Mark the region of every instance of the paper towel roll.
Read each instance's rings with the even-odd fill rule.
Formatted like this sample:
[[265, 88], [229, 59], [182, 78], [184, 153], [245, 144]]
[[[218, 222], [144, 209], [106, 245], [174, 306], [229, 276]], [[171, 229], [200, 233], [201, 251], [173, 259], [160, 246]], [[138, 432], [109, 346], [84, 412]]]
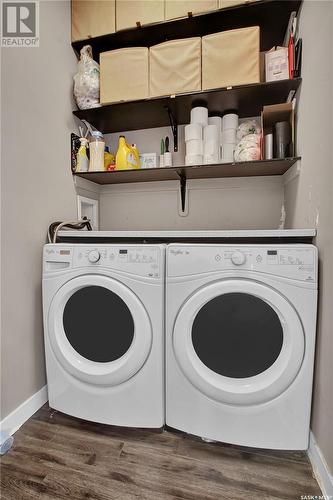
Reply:
[[203, 156], [201, 155], [188, 155], [186, 156], [185, 157], [185, 165], [199, 165], [203, 164]]
[[191, 124], [200, 124], [205, 127], [208, 123], [208, 108], [206, 107], [193, 107], [191, 111], [190, 116], [190, 120]]
[[217, 140], [212, 139], [210, 140], [204, 141], [204, 148], [203, 150], [204, 156], [211, 155], [213, 155], [219, 157], [220, 153], [220, 146]]
[[228, 113], [230, 114], [225, 114], [222, 119], [222, 130], [227, 129], [233, 128], [237, 129], [238, 125], [238, 115], [233, 113]]
[[232, 128], [230, 129], [224, 129], [222, 133], [222, 144], [233, 144], [235, 145], [237, 141], [236, 138], [236, 132], [237, 132], [236, 128]]
[[220, 141], [220, 137], [219, 130], [217, 126], [218, 125], [210, 124], [212, 125], [207, 125], [203, 130], [203, 134], [204, 142], [211, 140], [213, 140], [217, 142], [218, 144]]
[[218, 129], [220, 137], [220, 141], [221, 140], [222, 126], [222, 118], [218, 116], [211, 116], [213, 117], [208, 117], [208, 125], [216, 125]]
[[234, 161], [234, 155], [235, 145], [233, 144], [223, 144], [222, 149], [222, 158], [223, 160], [227, 160], [231, 162]]
[[185, 128], [185, 141], [196, 140], [201, 140], [202, 138], [202, 125], [198, 123], [191, 123], [193, 124], [186, 125]]
[[186, 144], [186, 155], [190, 156], [193, 155], [202, 155], [203, 153], [203, 142], [202, 140], [194, 139], [192, 140], [186, 141], [185, 146]]
[[210, 155], [204, 155], [203, 159], [203, 163], [206, 164], [212, 164], [219, 163], [220, 160], [218, 155], [217, 154], [215, 154]]

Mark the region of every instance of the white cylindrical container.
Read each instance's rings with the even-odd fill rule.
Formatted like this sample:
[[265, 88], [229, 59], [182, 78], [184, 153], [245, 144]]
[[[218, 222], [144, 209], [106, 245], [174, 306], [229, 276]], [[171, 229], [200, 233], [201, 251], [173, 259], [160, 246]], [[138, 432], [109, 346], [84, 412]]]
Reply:
[[185, 165], [199, 165], [203, 164], [203, 156], [201, 155], [186, 155], [185, 158]]
[[202, 125], [198, 123], [193, 123], [185, 126], [185, 141], [196, 140], [202, 140]]
[[194, 139], [192, 140], [186, 141], [185, 146], [186, 144], [186, 155], [188, 155], [188, 156], [200, 154], [201, 156], [203, 153], [203, 141], [201, 140]]
[[171, 167], [172, 165], [172, 153], [170, 152], [165, 152], [164, 155], [164, 167]]
[[89, 144], [90, 157], [89, 166], [89, 171], [104, 171], [104, 159], [105, 143], [102, 132], [97, 131], [91, 131], [91, 138]]
[[207, 165], [208, 164], [214, 164], [219, 163], [220, 159], [218, 154], [212, 154], [210, 155], [204, 155], [203, 160], [204, 160], [203, 163]]
[[222, 149], [222, 159], [227, 161], [232, 162], [234, 161], [234, 155], [235, 145], [233, 144], [223, 144]]
[[203, 130], [204, 143], [205, 142], [211, 140], [217, 141], [219, 144], [220, 137], [219, 130], [217, 126], [218, 125], [210, 124], [212, 125], [207, 125]]
[[222, 130], [226, 129], [230, 129], [232, 128], [237, 129], [238, 125], [238, 115], [234, 113], [227, 113], [229, 114], [225, 114], [222, 119]]
[[208, 123], [208, 108], [206, 107], [195, 107], [191, 109], [190, 118], [191, 124], [200, 124], [205, 127]]
[[273, 134], [271, 133], [265, 135], [265, 159], [273, 159]]
[[236, 139], [236, 132], [237, 132], [235, 128], [231, 128], [233, 129], [224, 129], [222, 133], [222, 144], [236, 144], [237, 140]]

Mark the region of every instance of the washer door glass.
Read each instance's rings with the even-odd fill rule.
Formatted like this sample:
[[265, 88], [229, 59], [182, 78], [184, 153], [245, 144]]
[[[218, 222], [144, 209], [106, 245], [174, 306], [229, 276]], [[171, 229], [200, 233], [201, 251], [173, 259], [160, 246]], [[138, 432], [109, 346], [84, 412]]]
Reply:
[[50, 346], [58, 361], [66, 371], [81, 381], [97, 385], [117, 385], [129, 379], [137, 373], [146, 361], [152, 345], [152, 332], [151, 323], [145, 308], [135, 293], [123, 284], [109, 277], [98, 275], [88, 275], [75, 278], [64, 284], [56, 293], [51, 304], [48, 317]]
[[298, 314], [286, 298], [270, 287], [255, 281], [234, 279], [216, 282], [198, 290], [184, 303], [175, 321], [173, 333], [173, 344], [174, 352], [180, 368], [191, 383], [203, 393], [220, 402], [238, 405], [248, 405], [261, 403], [271, 400], [286, 390], [295, 378], [302, 364], [305, 346], [303, 328]]
[[130, 310], [122, 298], [108, 288], [97, 286], [89, 286], [78, 290], [69, 298], [65, 306], [63, 316], [63, 324], [65, 333], [68, 340], [72, 346], [81, 356], [92, 361], [101, 362], [111, 362], [123, 356], [130, 347], [134, 337], [134, 322]]

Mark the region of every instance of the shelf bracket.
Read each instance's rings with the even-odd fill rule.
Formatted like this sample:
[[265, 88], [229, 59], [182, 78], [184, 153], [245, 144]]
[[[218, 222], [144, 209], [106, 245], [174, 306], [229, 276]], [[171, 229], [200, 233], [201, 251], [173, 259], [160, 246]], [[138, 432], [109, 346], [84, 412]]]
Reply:
[[178, 150], [178, 124], [176, 119], [170, 108], [167, 106], [165, 106], [169, 116], [170, 125], [172, 132], [173, 136], [174, 148], [174, 152], [177, 152]]
[[180, 206], [181, 210], [179, 212], [180, 216], [184, 216], [188, 215], [188, 204], [187, 195], [187, 181], [186, 176], [183, 171], [179, 172], [177, 170], [177, 174], [179, 178], [180, 184]]

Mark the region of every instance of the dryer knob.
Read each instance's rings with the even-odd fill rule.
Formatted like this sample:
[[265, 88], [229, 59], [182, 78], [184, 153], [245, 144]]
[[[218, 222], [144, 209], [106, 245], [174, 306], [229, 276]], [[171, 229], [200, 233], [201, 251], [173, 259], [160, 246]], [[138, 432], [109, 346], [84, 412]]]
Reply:
[[89, 262], [94, 263], [98, 262], [99, 261], [101, 256], [100, 257], [100, 252], [96, 250], [93, 250], [89, 252], [88, 257]]
[[246, 260], [246, 256], [243, 252], [237, 251], [231, 255], [231, 260], [233, 264], [238, 266], [244, 264]]

